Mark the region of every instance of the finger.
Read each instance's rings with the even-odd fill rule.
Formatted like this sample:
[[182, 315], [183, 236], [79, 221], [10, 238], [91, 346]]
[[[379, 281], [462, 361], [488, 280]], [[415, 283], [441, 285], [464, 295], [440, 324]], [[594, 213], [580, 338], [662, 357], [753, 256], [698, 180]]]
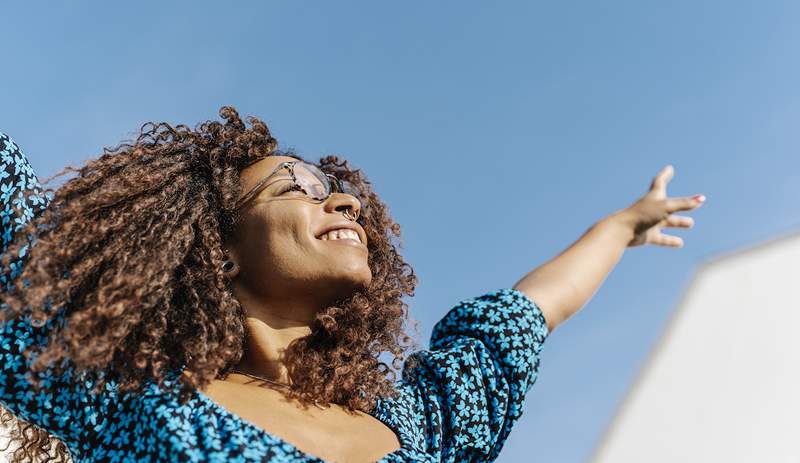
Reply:
[[697, 195], [692, 197], [668, 198], [665, 201], [665, 206], [668, 213], [685, 210], [691, 210], [696, 208], [703, 204], [705, 197], [701, 195]]
[[674, 173], [674, 169], [672, 165], [667, 165], [656, 175], [651, 183], [651, 190], [665, 190], [667, 184], [673, 177]]
[[684, 241], [680, 237], [662, 234], [658, 234], [653, 240], [652, 243], [655, 244], [668, 247], [681, 248], [684, 246]]
[[670, 227], [691, 228], [694, 226], [694, 219], [690, 217], [684, 216], [673, 215], [668, 216], [663, 222], [662, 226], [666, 227]]

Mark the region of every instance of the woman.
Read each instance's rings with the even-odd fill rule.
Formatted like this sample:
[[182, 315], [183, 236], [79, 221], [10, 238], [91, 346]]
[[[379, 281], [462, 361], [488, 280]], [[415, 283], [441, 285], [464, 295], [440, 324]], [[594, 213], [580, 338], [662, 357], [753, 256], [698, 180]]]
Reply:
[[649, 244], [681, 247], [681, 239], [660, 234], [661, 227], [691, 227], [693, 220], [672, 213], [697, 208], [703, 198], [666, 198], [666, 185], [673, 174], [670, 165], [656, 176], [649, 191], [631, 206], [603, 218], [563, 253], [523, 277], [514, 285], [459, 302], [434, 326], [429, 350], [416, 350], [405, 359], [401, 380], [376, 356], [389, 351], [398, 370], [411, 340], [402, 329], [408, 310], [400, 297], [413, 294], [417, 279], [392, 242], [401, 232], [363, 174], [331, 155], [312, 165], [293, 153], [279, 150], [265, 123], [252, 117], [248, 128], [232, 107], [221, 108], [224, 123], [207, 121], [195, 127], [145, 124], [136, 142], [121, 144], [76, 171], [80, 174], [55, 191], [42, 189], [25, 156], [8, 137], [0, 136], [4, 299], [2, 307], [0, 402], [28, 428], [39, 427], [36, 433], [16, 436], [23, 446], [14, 454], [18, 461], [45, 453], [53, 441], [76, 462], [120, 461], [365, 462], [474, 462], [495, 460], [523, 408], [525, 396], [538, 377], [539, 355], [546, 336], [587, 302], [628, 247]]

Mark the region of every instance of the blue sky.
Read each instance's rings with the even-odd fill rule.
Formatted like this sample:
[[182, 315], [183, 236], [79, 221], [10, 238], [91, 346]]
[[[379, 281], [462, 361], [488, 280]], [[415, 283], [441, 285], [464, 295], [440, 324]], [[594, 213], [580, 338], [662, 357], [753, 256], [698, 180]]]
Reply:
[[81, 163], [133, 134], [146, 120], [193, 124], [216, 117], [220, 105], [232, 105], [267, 122], [283, 147], [293, 147], [308, 158], [337, 153], [364, 170], [403, 228], [404, 254], [421, 279], [416, 296], [409, 301], [425, 347], [434, 323], [458, 300], [514, 284], [521, 276], [561, 252], [597, 220], [632, 203], [648, 189], [652, 177], [667, 163], [676, 167], [668, 195], [706, 194], [707, 204], [691, 213], [697, 224], [693, 230], [667, 229], [685, 240], [685, 248], [631, 248], [588, 304], [545, 342], [539, 380], [527, 397], [525, 411], [498, 461], [583, 462], [590, 454], [701, 262], [800, 228], [796, 201], [800, 194], [800, 59], [800, 5], [795, 2], [691, 1], [665, 2], [263, 2], [233, 6], [218, 2], [39, 3], [21, 2], [3, 7], [0, 129], [12, 136], [28, 155], [40, 179]]

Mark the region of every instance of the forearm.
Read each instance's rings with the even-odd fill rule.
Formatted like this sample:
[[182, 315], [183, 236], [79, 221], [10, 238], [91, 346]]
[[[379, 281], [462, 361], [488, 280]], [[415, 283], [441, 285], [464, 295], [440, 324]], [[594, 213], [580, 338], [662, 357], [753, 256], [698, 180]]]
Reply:
[[538, 305], [545, 317], [550, 331], [582, 308], [594, 294], [620, 259], [633, 236], [633, 231], [622, 217], [622, 211], [604, 218], [592, 226], [576, 241], [558, 255], [526, 275], [513, 288], [524, 293]]

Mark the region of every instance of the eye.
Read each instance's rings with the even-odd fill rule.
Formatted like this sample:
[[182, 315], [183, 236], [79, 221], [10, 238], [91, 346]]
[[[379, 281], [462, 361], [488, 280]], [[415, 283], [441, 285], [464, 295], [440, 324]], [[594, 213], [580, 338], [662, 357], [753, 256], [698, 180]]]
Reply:
[[280, 196], [281, 195], [288, 192], [293, 191], [299, 191], [302, 189], [297, 185], [295, 184], [290, 182], [286, 182], [286, 184], [279, 189], [276, 195]]

